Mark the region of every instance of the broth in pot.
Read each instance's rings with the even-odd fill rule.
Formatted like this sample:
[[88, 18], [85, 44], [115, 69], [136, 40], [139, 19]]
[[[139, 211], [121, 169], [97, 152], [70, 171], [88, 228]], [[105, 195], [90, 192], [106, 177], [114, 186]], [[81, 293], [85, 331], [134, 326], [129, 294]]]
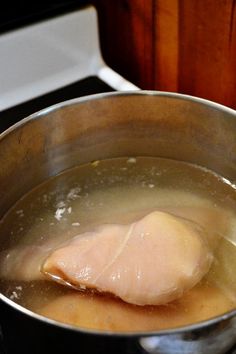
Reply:
[[[229, 181], [207, 169], [188, 163], [169, 159], [149, 157], [125, 157], [98, 161], [68, 170], [46, 181], [20, 199], [1, 220], [0, 233], [5, 235], [0, 254], [0, 287], [3, 294], [23, 306], [41, 315], [80, 327], [108, 331], [147, 331], [174, 328], [206, 320], [227, 312], [236, 308], [236, 188]], [[102, 270], [93, 282], [89, 277], [78, 275], [77, 259], [83, 259], [83, 269], [93, 267], [93, 272], [97, 272], [100, 263], [104, 264]], [[154, 235], [154, 239], [150, 241], [151, 220], [143, 222], [150, 215], [157, 217], [160, 226]], [[122, 283], [115, 283], [111, 290], [110, 281], [111, 277], [118, 274], [126, 280]], [[151, 290], [159, 294], [162, 285], [161, 299], [150, 300]], [[160, 239], [160, 229], [164, 230], [162, 234], [162, 246], [157, 247], [155, 242]], [[200, 247], [195, 264], [191, 263], [198, 246]], [[188, 277], [183, 278], [183, 270], [184, 264], [189, 271]], [[179, 242], [183, 234], [183, 230], [187, 230], [186, 240]], [[85, 253], [82, 242], [93, 251]], [[125, 286], [125, 292], [132, 295], [120, 296]], [[56, 261], [54, 255], [62, 254], [63, 250], [64, 254]], [[173, 239], [167, 244], [168, 238], [172, 231]], [[141, 267], [131, 276], [138, 263]], [[181, 247], [185, 247], [182, 257], [178, 256], [181, 252]], [[114, 254], [111, 262], [109, 259], [109, 252]], [[143, 282], [139, 289], [140, 276]], [[109, 251], [105, 251], [110, 241]], [[189, 253], [192, 258], [187, 262]], [[169, 270], [171, 261], [174, 266]], [[151, 286], [145, 289], [147, 282]], [[116, 268], [123, 269], [116, 273]], [[141, 304], [136, 300], [142, 298]], [[71, 253], [75, 254], [75, 262]], [[156, 225], [156, 218], [152, 223]]]

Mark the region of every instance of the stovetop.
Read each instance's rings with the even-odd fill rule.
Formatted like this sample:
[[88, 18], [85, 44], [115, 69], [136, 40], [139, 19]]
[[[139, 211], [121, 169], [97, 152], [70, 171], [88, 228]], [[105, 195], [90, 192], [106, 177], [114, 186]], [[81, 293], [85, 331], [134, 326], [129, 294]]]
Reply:
[[22, 103], [55, 91], [61, 88], [72, 85], [91, 76], [100, 79], [111, 87], [117, 90], [134, 90], [138, 88], [126, 80], [107, 66], [102, 57], [99, 44], [98, 27], [96, 12], [92, 6], [87, 8], [72, 12], [59, 16], [15, 30], [0, 35], [0, 75], [1, 79], [0, 90], [0, 112], [16, 106]]

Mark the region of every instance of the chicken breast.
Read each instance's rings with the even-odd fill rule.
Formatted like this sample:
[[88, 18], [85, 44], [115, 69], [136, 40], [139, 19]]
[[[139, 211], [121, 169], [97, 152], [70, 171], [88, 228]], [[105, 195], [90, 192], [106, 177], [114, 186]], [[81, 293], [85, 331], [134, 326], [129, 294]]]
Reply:
[[94, 289], [100, 292], [108, 292], [131, 304], [142, 305], [156, 305], [165, 304], [182, 296], [183, 292], [187, 291], [200, 281], [207, 272], [213, 259], [205, 242], [201, 237], [201, 232], [191, 223], [186, 222], [182, 219], [161, 211], [154, 211], [138, 221], [128, 225], [106, 224], [91, 232], [85, 233], [74, 238], [67, 244], [51, 253], [42, 266], [42, 272], [55, 281], [81, 289]]

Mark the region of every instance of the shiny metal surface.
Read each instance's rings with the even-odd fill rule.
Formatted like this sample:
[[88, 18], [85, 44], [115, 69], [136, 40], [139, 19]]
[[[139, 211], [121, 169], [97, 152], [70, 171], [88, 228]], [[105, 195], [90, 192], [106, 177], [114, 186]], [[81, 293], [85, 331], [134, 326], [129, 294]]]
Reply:
[[[0, 135], [0, 218], [10, 206], [29, 190], [49, 177], [69, 168], [85, 162], [109, 157], [128, 156], [158, 156], [187, 161], [205, 166], [219, 173], [232, 181], [236, 181], [236, 111], [204, 100], [178, 94], [138, 91], [140, 92], [103, 94], [77, 99], [53, 106], [29, 117]], [[114, 337], [115, 341], [130, 340], [141, 351], [150, 353], [215, 354], [223, 353], [236, 343], [236, 311], [232, 311], [215, 319], [175, 330], [146, 333], [115, 334], [109, 333], [107, 337]], [[27, 317], [47, 322], [52, 330], [56, 326], [65, 330], [83, 334], [83, 330], [41, 317], [23, 308], [0, 294], [2, 301], [16, 311], [24, 313]], [[107, 340], [103, 333], [95, 331], [86, 331], [93, 340], [102, 336]]]

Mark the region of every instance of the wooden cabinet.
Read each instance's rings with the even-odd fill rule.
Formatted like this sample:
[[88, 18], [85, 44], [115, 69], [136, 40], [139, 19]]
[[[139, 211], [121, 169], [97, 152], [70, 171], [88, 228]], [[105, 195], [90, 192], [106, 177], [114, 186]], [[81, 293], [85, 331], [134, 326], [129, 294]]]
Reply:
[[110, 66], [143, 89], [151, 89], [180, 92], [205, 98], [236, 108], [236, 0], [93, 0], [98, 12], [102, 52], [105, 60]]

